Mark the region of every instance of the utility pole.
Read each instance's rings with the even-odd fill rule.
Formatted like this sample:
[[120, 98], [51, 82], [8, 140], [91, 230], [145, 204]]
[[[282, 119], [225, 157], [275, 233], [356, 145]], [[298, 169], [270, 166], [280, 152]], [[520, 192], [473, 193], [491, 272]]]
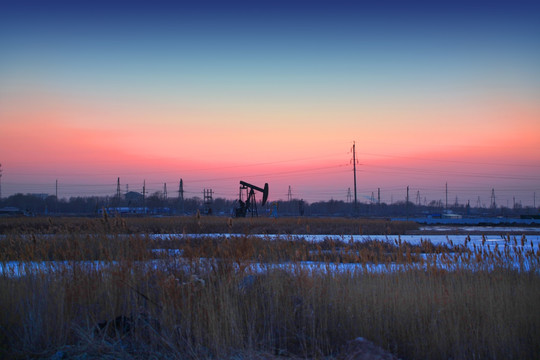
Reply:
[[380, 188], [378, 188], [378, 198], [377, 203], [379, 206], [381, 202], [380, 199]]
[[118, 176], [117, 180], [117, 184], [116, 197], [116, 202], [117, 202], [116, 206], [118, 206], [120, 205], [121, 193], [120, 184], [120, 180]]
[[490, 207], [492, 208], [496, 208], [496, 200], [494, 188], [492, 188], [491, 197], [491, 202]]
[[179, 184], [179, 200], [181, 204], [182, 210], [182, 214], [184, 214], [184, 194], [183, 185], [183, 181], [184, 180], [180, 179]]
[[446, 211], [448, 208], [448, 184], [446, 181], [445, 188], [446, 199], [445, 206]]
[[143, 180], [143, 190], [142, 188], [143, 202], [144, 211], [146, 214], [146, 191], [145, 180]]
[[409, 206], [409, 186], [407, 186], [406, 199], [406, 212], [407, 220], [408, 222], [409, 214], [409, 210], [408, 212]]
[[56, 178], [55, 187], [55, 211], [57, 214], [58, 210], [58, 181]]
[[355, 147], [355, 143], [353, 140], [353, 149], [352, 147], [353, 155], [353, 163], [354, 183], [354, 212], [356, 216], [358, 214], [357, 203], [357, 191], [356, 172], [356, 158]]
[[1, 187], [1, 182], [2, 172], [1, 163], [0, 166], [0, 199], [2, 198]]

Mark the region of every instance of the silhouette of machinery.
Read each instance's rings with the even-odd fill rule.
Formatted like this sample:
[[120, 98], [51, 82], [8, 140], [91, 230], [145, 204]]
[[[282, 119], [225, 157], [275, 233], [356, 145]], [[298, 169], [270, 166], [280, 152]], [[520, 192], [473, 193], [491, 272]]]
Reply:
[[[240, 181], [240, 197], [238, 201], [238, 205], [235, 210], [235, 217], [246, 217], [247, 213], [250, 212], [252, 217], [257, 216], [258, 218], [257, 203], [256, 205], [255, 191], [262, 192], [263, 196], [261, 205], [264, 206], [266, 204], [268, 197], [268, 183], [265, 183], [264, 188], [261, 188], [243, 181]], [[241, 196], [243, 189], [248, 193], [246, 201], [242, 201], [242, 196]]]

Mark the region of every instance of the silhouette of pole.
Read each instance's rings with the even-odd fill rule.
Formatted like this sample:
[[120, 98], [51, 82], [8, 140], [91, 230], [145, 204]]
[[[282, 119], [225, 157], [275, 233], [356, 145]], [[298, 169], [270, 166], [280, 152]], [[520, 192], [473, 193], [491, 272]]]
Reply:
[[116, 197], [116, 202], [117, 202], [116, 206], [119, 206], [121, 197], [120, 180], [118, 176], [117, 180], [117, 184]]
[[143, 180], [143, 190], [142, 188], [143, 202], [144, 211], [146, 214], [146, 191], [145, 180]]
[[409, 218], [409, 186], [407, 186], [406, 199], [406, 212], [407, 222]]
[[184, 212], [184, 194], [183, 185], [183, 181], [184, 180], [180, 179], [179, 186], [179, 199], [181, 203], [182, 211], [183, 214]]
[[356, 171], [356, 162], [355, 147], [355, 143], [353, 140], [353, 163], [354, 183], [354, 212], [356, 216], [358, 211], [357, 206], [357, 190]]
[[446, 201], [445, 204], [445, 209], [448, 209], [448, 185], [446, 181], [445, 188]]

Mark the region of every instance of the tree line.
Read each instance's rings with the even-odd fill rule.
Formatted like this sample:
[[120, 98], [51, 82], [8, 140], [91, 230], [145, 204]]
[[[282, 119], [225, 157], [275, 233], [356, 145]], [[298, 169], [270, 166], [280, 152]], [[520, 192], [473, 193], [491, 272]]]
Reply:
[[[75, 215], [90, 216], [99, 215], [106, 211], [111, 212], [120, 211], [133, 214], [162, 215], [188, 215], [197, 213], [224, 216], [232, 216], [237, 205], [237, 201], [223, 198], [214, 198], [211, 203], [205, 203], [201, 197], [195, 197], [182, 199], [174, 198], [165, 198], [160, 191], [145, 197], [137, 193], [128, 193], [121, 196], [101, 196], [58, 198], [54, 195], [16, 194], [0, 199], [0, 212], [4, 215], [23, 213], [27, 215]], [[468, 204], [453, 204], [446, 207], [442, 201], [433, 201], [428, 204], [420, 205], [411, 202], [401, 201], [390, 204], [385, 203], [361, 202], [355, 203], [332, 199], [309, 203], [300, 199], [269, 201], [265, 207], [258, 206], [258, 214], [264, 216], [362, 216], [375, 217], [406, 216], [410, 217], [439, 216], [450, 213], [462, 216], [505, 216], [538, 215], [540, 208], [524, 207], [518, 203], [512, 207], [499, 206], [485, 207], [473, 207]]]

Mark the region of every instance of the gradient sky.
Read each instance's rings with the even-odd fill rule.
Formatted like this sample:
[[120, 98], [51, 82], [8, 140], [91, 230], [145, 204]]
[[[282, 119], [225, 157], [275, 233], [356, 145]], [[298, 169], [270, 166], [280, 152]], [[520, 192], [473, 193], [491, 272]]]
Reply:
[[351, 144], [356, 141], [358, 196], [364, 202], [380, 188], [383, 202], [403, 200], [410, 185], [412, 201], [420, 191], [422, 202], [443, 199], [447, 181], [450, 201], [488, 204], [494, 187], [499, 205], [512, 205], [514, 197], [525, 206], [532, 206], [535, 191], [540, 200], [540, 5], [538, 1], [478, 2], [444, 1], [422, 2], [380, 1], [377, 5], [343, 1], [192, 1], [188, 2], [84, 1], [0, 1], [0, 156], [3, 197], [18, 193], [54, 193], [55, 180], [59, 181], [59, 197], [115, 194], [117, 176], [124, 190], [142, 191], [143, 180], [150, 192], [160, 191], [166, 182], [169, 196], [176, 196], [180, 177], [188, 196], [202, 196], [203, 188], [213, 188], [216, 197], [236, 198], [240, 179], [261, 186], [268, 181], [271, 200], [286, 199], [289, 185], [294, 197], [308, 200], [346, 200], [347, 188], [353, 188]]

